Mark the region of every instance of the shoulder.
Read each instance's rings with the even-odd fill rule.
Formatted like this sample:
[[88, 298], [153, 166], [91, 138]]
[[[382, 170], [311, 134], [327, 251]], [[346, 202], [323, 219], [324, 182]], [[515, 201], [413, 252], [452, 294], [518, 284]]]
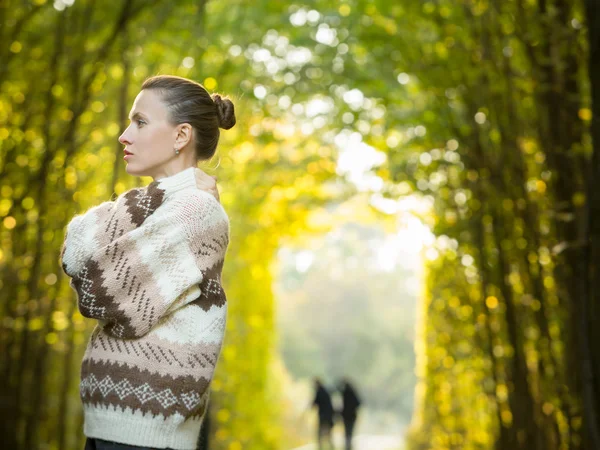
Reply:
[[213, 228], [219, 229], [220, 231], [229, 230], [229, 219], [227, 214], [221, 204], [210, 194], [204, 191], [197, 189], [185, 189], [172, 196], [168, 202], [173, 219], [186, 226], [193, 225], [201, 225], [202, 229]]

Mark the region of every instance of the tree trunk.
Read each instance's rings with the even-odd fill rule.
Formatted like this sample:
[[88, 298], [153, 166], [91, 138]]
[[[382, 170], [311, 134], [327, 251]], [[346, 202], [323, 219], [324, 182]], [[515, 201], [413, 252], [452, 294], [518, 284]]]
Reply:
[[583, 291], [584, 295], [581, 301], [581, 313], [580, 317], [582, 346], [584, 414], [585, 438], [591, 448], [600, 448], [600, 378], [600, 346], [596, 345], [592, 348], [591, 343], [600, 343], [600, 272], [600, 190], [596, 184], [600, 177], [600, 0], [586, 0], [586, 11], [588, 26], [589, 50], [589, 73], [591, 93], [591, 104], [592, 112], [591, 133], [593, 149], [590, 176], [588, 177], [587, 198], [584, 238], [584, 267], [587, 278]]

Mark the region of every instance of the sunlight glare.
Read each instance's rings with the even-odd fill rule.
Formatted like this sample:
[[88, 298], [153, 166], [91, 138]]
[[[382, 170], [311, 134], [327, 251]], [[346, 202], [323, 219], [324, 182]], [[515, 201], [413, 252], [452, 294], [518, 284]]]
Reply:
[[296, 270], [300, 273], [305, 273], [311, 266], [314, 260], [314, 252], [307, 250], [299, 252], [296, 256]]
[[381, 190], [384, 184], [382, 179], [369, 171], [385, 163], [387, 157], [386, 154], [363, 142], [360, 133], [345, 133], [343, 132], [336, 135], [335, 142], [339, 149], [336, 172], [340, 175], [345, 177], [361, 191], [369, 191], [377, 192]]

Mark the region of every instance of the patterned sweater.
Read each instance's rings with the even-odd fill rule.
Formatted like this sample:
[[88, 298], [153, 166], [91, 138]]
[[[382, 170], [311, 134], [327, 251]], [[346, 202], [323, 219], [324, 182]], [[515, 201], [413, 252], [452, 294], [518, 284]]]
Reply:
[[133, 445], [159, 448], [194, 449], [208, 400], [209, 387], [223, 340], [226, 315], [226, 298], [221, 285], [221, 272], [229, 237], [229, 222], [225, 211], [213, 196], [196, 188], [194, 168], [189, 168], [175, 175], [124, 193], [113, 202], [106, 202], [73, 219], [68, 226], [62, 253], [62, 265], [77, 293], [79, 310], [84, 316], [99, 321], [89, 341], [82, 363], [80, 391], [84, 409], [86, 436]]

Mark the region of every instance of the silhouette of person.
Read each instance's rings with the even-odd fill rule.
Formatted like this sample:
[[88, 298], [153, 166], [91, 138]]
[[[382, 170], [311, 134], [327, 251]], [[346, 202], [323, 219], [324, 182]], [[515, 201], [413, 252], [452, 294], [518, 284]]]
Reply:
[[344, 425], [345, 435], [346, 450], [352, 450], [352, 438], [355, 424], [357, 417], [357, 412], [361, 403], [360, 399], [356, 391], [347, 379], [343, 379], [340, 384], [340, 388], [342, 396], [342, 400], [343, 404], [341, 413]]
[[330, 394], [324, 386], [319, 378], [314, 378], [315, 392], [315, 397], [312, 406], [316, 406], [318, 410], [319, 423], [318, 424], [318, 435], [317, 440], [319, 449], [325, 448], [324, 444], [329, 448], [333, 449], [331, 437], [331, 433], [333, 425], [334, 411]]

